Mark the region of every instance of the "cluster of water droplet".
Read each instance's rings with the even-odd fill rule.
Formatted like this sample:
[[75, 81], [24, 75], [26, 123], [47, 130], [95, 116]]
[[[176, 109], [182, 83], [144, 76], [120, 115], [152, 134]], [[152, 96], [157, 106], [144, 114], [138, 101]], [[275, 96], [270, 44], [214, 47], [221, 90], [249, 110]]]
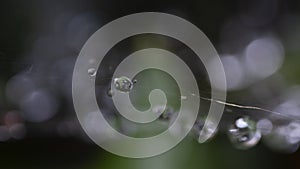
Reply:
[[[230, 140], [236, 148], [245, 150], [253, 147], [259, 143], [263, 136], [269, 137], [277, 133], [277, 135], [281, 133], [276, 131], [282, 128], [279, 127], [274, 129], [273, 123], [269, 119], [265, 118], [256, 121], [252, 119], [248, 116], [243, 116], [234, 120], [229, 126], [227, 130], [228, 135]], [[132, 90], [136, 81], [124, 76], [116, 78], [113, 79], [113, 85], [114, 89], [110, 89], [106, 92], [108, 96], [112, 97], [115, 91], [123, 92], [128, 93]], [[290, 144], [295, 144], [300, 142], [300, 123], [292, 122], [287, 125], [283, 129], [289, 133], [284, 132], [284, 140]], [[161, 113], [159, 120], [165, 121], [169, 121], [174, 117], [175, 111], [171, 107], [165, 106], [157, 106], [152, 109], [152, 112], [157, 113]], [[210, 131], [210, 128], [208, 127], [204, 129], [204, 120], [198, 120], [195, 124], [194, 129], [197, 133], [198, 137], [200, 132], [210, 134], [210, 139], [214, 137], [217, 132], [217, 130]], [[95, 76], [97, 70], [93, 69], [88, 71], [91, 76]], [[181, 96], [180, 100], [184, 100], [188, 99], [188, 96]], [[195, 94], [190, 95], [195, 97]]]

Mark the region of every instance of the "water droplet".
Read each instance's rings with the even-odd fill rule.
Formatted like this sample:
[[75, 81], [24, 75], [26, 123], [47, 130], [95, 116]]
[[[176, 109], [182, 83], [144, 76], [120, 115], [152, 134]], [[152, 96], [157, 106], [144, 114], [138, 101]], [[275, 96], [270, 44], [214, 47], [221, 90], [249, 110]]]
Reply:
[[152, 111], [155, 113], [160, 114], [161, 112], [161, 115], [159, 117], [160, 120], [166, 120], [166, 121], [171, 119], [173, 115], [174, 114], [175, 114], [173, 109], [170, 107], [163, 108], [165, 107], [163, 106], [157, 106], [153, 107]]
[[261, 135], [266, 135], [270, 134], [273, 128], [273, 125], [271, 121], [267, 119], [262, 119], [258, 121], [256, 125], [257, 130], [258, 130], [263, 134]]
[[228, 134], [231, 141], [234, 145], [236, 148], [243, 149], [248, 149], [254, 146], [260, 141], [261, 137], [261, 135], [260, 130], [257, 130], [256, 126], [256, 122], [252, 120], [248, 117], [243, 117], [236, 119], [234, 123], [230, 126]]
[[96, 70], [95, 68], [89, 68], [88, 70], [88, 74], [91, 76], [95, 76], [97, 71]]
[[181, 96], [181, 100], [187, 100], [187, 96]]
[[170, 120], [174, 113], [173, 109], [171, 108], [167, 108], [161, 115], [159, 118], [159, 119], [166, 120]]
[[133, 87], [133, 82], [127, 77], [123, 76], [119, 78], [115, 78], [113, 82], [114, 83], [114, 87], [119, 91], [124, 92], [129, 92]]
[[[205, 119], [206, 118], [201, 118], [195, 123], [194, 127], [195, 133], [196, 131], [196, 136], [199, 137], [201, 132], [202, 132], [202, 137], [206, 137], [208, 141], [215, 137], [218, 132], [218, 128], [214, 129], [214, 125], [212, 121], [209, 120], [207, 123], [206, 129], [205, 127], [204, 129]], [[203, 142], [200, 142], [198, 139], [199, 143], [201, 143]]]
[[107, 92], [107, 94], [110, 98], [111, 97], [114, 95], [114, 91], [111, 89], [110, 88]]

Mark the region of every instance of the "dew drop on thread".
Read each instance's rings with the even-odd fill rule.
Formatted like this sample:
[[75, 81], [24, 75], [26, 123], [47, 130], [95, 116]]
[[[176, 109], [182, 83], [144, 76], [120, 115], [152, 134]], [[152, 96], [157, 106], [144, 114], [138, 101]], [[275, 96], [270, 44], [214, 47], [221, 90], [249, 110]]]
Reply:
[[95, 68], [89, 68], [88, 70], [88, 74], [93, 77], [94, 76], [95, 76], [97, 71], [96, 70]]
[[114, 77], [113, 84], [116, 90], [123, 92], [130, 92], [133, 87], [133, 83], [131, 79], [127, 77], [123, 76], [122, 77], [116, 78], [115, 79]]
[[261, 138], [261, 133], [256, 127], [256, 122], [251, 119], [248, 117], [241, 117], [237, 119], [236, 119], [233, 124], [231, 124], [229, 129], [228, 130], [228, 135], [230, 140], [234, 145], [236, 148], [241, 149], [248, 149], [253, 147], [256, 145], [257, 145]]

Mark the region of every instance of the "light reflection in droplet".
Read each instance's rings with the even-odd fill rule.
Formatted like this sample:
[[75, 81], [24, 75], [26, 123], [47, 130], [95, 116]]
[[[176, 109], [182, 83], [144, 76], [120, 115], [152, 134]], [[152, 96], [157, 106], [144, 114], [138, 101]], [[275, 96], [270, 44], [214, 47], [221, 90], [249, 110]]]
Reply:
[[88, 70], [88, 74], [93, 77], [94, 76], [95, 76], [97, 71], [96, 70], [95, 68], [89, 68]]

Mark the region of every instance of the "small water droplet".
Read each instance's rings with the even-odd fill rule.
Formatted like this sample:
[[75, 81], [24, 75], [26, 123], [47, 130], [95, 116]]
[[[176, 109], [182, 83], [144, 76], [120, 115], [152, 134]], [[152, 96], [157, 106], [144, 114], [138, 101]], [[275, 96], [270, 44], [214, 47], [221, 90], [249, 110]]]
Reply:
[[181, 100], [187, 100], [187, 96], [181, 96]]
[[175, 114], [173, 109], [172, 108], [168, 108], [160, 115], [159, 119], [164, 120], [170, 120], [174, 114]]
[[110, 98], [111, 97], [114, 95], [114, 91], [111, 89], [110, 88], [107, 92], [107, 94]]
[[[199, 118], [201, 119], [197, 120], [194, 126], [194, 131], [196, 132], [196, 136], [199, 137], [201, 132], [202, 132], [202, 137], [206, 137], [208, 141], [214, 138], [218, 132], [218, 128], [215, 128], [214, 130], [214, 125], [212, 121], [207, 121], [207, 125], [204, 129], [205, 119], [207, 118]], [[201, 143], [203, 142], [198, 141]]]
[[133, 87], [133, 82], [128, 77], [122, 76], [123, 77], [115, 78], [114, 77], [113, 84], [114, 82], [114, 86], [118, 91], [125, 92], [130, 92]]
[[229, 138], [236, 148], [243, 149], [248, 149], [254, 146], [260, 141], [261, 137], [261, 135], [260, 130], [257, 130], [256, 126], [256, 122], [252, 120], [248, 117], [241, 117], [235, 120], [235, 121], [230, 127], [228, 131]]
[[261, 130], [259, 131], [263, 134], [261, 135], [267, 135], [271, 133], [273, 128], [273, 125], [271, 121], [267, 119], [262, 119], [258, 121], [256, 125], [257, 130]]
[[91, 76], [95, 76], [97, 71], [96, 70], [95, 68], [89, 68], [88, 70], [88, 74]]
[[160, 120], [166, 120], [166, 121], [171, 119], [174, 114], [175, 114], [174, 110], [170, 107], [163, 108], [165, 107], [163, 106], [156, 106], [154, 107], [153, 107], [152, 111], [157, 114], [158, 114], [162, 113], [161, 114], [159, 117]]

